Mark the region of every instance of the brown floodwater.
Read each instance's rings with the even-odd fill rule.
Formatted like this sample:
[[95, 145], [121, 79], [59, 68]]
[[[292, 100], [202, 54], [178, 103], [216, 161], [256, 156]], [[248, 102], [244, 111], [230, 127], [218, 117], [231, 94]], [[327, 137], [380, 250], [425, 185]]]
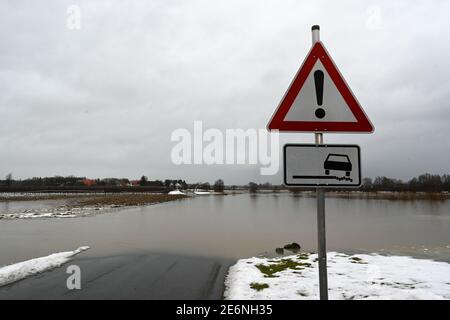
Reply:
[[[213, 196], [203, 196], [143, 207], [120, 209], [109, 213], [77, 218], [65, 218], [0, 220], [0, 266], [62, 251], [74, 250], [80, 246], [88, 245], [92, 248], [82, 255], [89, 256], [102, 256], [143, 251], [236, 259], [273, 251], [277, 247], [292, 242], [298, 242], [304, 250], [315, 251], [317, 238], [316, 227], [316, 199], [281, 193], [272, 194]], [[435, 202], [429, 201], [404, 201], [326, 198], [327, 250], [398, 253], [450, 261], [450, 201]], [[30, 201], [26, 203], [0, 204], [0, 213], [23, 206], [48, 206], [49, 202], [36, 202]]]

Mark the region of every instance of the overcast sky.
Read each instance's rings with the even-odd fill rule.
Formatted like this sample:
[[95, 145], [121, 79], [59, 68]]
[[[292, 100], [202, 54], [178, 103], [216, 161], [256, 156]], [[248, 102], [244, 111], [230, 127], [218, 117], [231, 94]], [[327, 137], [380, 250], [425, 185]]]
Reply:
[[[11, 172], [16, 179], [37, 176], [72, 175], [95, 177], [121, 177], [138, 178], [144, 173], [151, 179], [182, 178], [192, 182], [223, 178], [227, 184], [252, 181], [281, 183], [281, 176], [259, 176], [259, 166], [174, 166], [170, 160], [170, 152], [175, 143], [170, 141], [171, 132], [179, 127], [193, 130], [193, 120], [202, 120], [206, 128], [264, 128], [311, 46], [311, 25], [321, 25], [321, 38], [375, 127], [375, 134], [326, 134], [324, 140], [331, 143], [356, 143], [361, 145], [363, 176], [384, 175], [405, 179], [424, 172], [450, 173], [450, 41], [450, 1], [230, 1], [209, 0], [195, 1], [3, 1], [0, 5], [0, 178]], [[80, 7], [81, 29], [67, 28], [68, 7], [73, 4]], [[283, 134], [283, 142], [313, 142], [313, 134]]]

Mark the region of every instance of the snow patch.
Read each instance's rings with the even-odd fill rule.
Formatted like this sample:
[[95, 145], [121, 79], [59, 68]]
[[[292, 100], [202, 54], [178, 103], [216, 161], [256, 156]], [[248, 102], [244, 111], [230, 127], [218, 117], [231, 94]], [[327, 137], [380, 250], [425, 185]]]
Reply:
[[172, 195], [185, 195], [187, 194], [179, 190], [174, 190], [172, 191], [171, 191], [167, 194]]
[[58, 267], [67, 262], [74, 256], [80, 253], [89, 249], [90, 247], [86, 246], [82, 246], [75, 250], [71, 251], [56, 253], [43, 257], [33, 259], [2, 267], [0, 270], [0, 286], [2, 286], [18, 281], [30, 276]]
[[[450, 299], [450, 264], [446, 263], [403, 256], [384, 256], [376, 254], [360, 254], [352, 256], [331, 251], [328, 255], [328, 274], [329, 298], [334, 300], [351, 299]], [[256, 257], [240, 260], [230, 268], [225, 283], [226, 289], [224, 294], [226, 299], [319, 299], [317, 254], [301, 254], [275, 258], [268, 258]], [[266, 284], [270, 287], [258, 290], [251, 289], [256, 285]]]
[[48, 218], [72, 218], [89, 216], [100, 212], [101, 211], [112, 210], [121, 206], [115, 205], [105, 205], [103, 206], [92, 206], [76, 207], [70, 208], [66, 206], [58, 207], [54, 208], [32, 209], [28, 209], [17, 212], [9, 213], [0, 213], [0, 219], [8, 220], [15, 219], [25, 219]]

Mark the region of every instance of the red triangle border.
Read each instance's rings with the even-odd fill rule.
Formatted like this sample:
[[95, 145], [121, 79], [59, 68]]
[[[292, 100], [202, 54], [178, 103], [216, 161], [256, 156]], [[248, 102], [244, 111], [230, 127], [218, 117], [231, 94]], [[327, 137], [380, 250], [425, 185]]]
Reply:
[[[290, 86], [274, 114], [267, 127], [269, 131], [274, 130], [296, 132], [349, 132], [370, 133], [374, 131], [374, 128], [337, 68], [321, 41], [317, 42], [313, 46], [296, 75]], [[318, 59], [320, 60], [358, 122], [338, 122], [292, 121], [284, 121], [285, 117], [295, 100], [315, 64]]]

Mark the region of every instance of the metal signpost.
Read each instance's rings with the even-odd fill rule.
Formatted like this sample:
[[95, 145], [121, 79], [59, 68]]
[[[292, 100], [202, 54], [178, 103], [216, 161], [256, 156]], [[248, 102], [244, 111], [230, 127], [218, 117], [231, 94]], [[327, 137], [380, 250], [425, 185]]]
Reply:
[[[326, 231], [325, 208], [325, 193], [323, 189], [317, 187], [316, 191], [317, 205], [317, 219], [318, 241], [318, 255], [319, 277], [319, 292], [321, 300], [328, 300], [328, 289], [327, 266], [326, 241]], [[320, 26], [312, 26], [312, 41], [313, 45], [320, 41]], [[317, 147], [323, 144], [323, 133], [315, 133], [315, 143]], [[320, 118], [323, 115], [317, 112], [321, 112], [322, 108], [318, 108], [315, 112], [316, 117]], [[323, 96], [323, 84], [321, 88], [316, 88], [316, 97], [321, 93], [317, 93], [320, 89]], [[322, 106], [322, 101], [318, 101], [317, 105]], [[315, 82], [317, 87], [317, 78], [315, 75]], [[323, 82], [323, 72], [322, 74], [322, 84]]]
[[[327, 267], [326, 240], [325, 208], [325, 193], [323, 189], [317, 187], [316, 191], [317, 205], [317, 219], [318, 241], [318, 254], [319, 276], [319, 282], [320, 300], [328, 300], [328, 290]], [[323, 144], [323, 137], [322, 133], [315, 133], [316, 146], [318, 147]]]
[[361, 180], [360, 147], [355, 145], [324, 145], [323, 140], [323, 133], [339, 132], [344, 133], [372, 133], [374, 128], [331, 58], [320, 39], [320, 29], [316, 24], [312, 29], [312, 47], [277, 109], [268, 124], [268, 130], [276, 130], [287, 132], [315, 132], [315, 144], [285, 144], [284, 149], [284, 182], [286, 186], [305, 187], [315, 187], [317, 200], [318, 253], [320, 299], [324, 300], [328, 299], [325, 213], [325, 188], [336, 187], [360, 187]]

